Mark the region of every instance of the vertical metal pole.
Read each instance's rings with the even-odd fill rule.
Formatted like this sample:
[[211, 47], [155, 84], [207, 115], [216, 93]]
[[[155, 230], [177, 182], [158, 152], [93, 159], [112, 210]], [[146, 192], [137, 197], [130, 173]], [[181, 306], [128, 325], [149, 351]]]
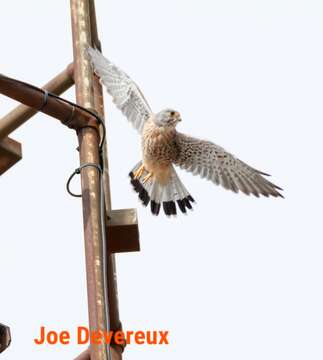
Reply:
[[[117, 331], [123, 329], [119, 317], [119, 310], [116, 274], [116, 268], [115, 255], [109, 252], [108, 257], [107, 267], [108, 277], [108, 292], [109, 304], [110, 326], [111, 331]], [[106, 212], [111, 211], [111, 204], [110, 183], [109, 179], [107, 150], [107, 145], [105, 142], [104, 147], [104, 156], [103, 161], [105, 170], [103, 176], [105, 195]], [[104, 115], [103, 104], [102, 87], [97, 77], [94, 82], [95, 108], [97, 112], [103, 119]], [[117, 360], [122, 359], [123, 348], [115, 344], [112, 349], [113, 360]], [[109, 239], [109, 234], [107, 234], [107, 239]]]
[[[108, 290], [109, 304], [110, 326], [111, 330], [116, 331], [121, 330], [122, 326], [120, 321], [119, 312], [116, 269], [115, 255], [110, 253], [108, 257], [107, 269], [108, 273]], [[104, 168], [105, 170], [103, 176], [105, 195], [106, 210], [108, 213], [111, 209], [111, 198], [110, 185], [108, 157], [108, 149], [107, 142], [105, 142], [103, 156]], [[102, 87], [99, 79], [95, 76], [93, 83], [95, 105], [95, 109], [102, 119], [104, 119], [104, 104], [103, 100]], [[92, 34], [92, 45], [100, 49], [101, 51], [101, 44], [99, 39], [97, 26], [95, 6], [94, 0], [90, 0], [90, 18]], [[113, 345], [112, 354], [114, 360], [121, 360], [122, 356], [123, 348], [117, 345]], [[109, 234], [107, 234], [107, 238], [109, 239]]]
[[[86, 260], [87, 284], [89, 315], [89, 323], [90, 331], [97, 330], [106, 330], [106, 317], [104, 297], [104, 286], [102, 256], [102, 239], [100, 225], [100, 182], [98, 170], [91, 167], [85, 167], [81, 173], [82, 195]], [[87, 56], [86, 50], [91, 44], [91, 33], [89, 9], [89, 0], [71, 0], [71, 10], [74, 58], [74, 77], [76, 89], [76, 97], [77, 103], [87, 108], [94, 109], [95, 105], [92, 84], [93, 78], [91, 65]], [[84, 128], [79, 132], [80, 155], [80, 164], [89, 162], [99, 164], [99, 135], [97, 130], [92, 128]], [[107, 360], [107, 350], [105, 344], [91, 345], [90, 350], [91, 356], [91, 360]]]

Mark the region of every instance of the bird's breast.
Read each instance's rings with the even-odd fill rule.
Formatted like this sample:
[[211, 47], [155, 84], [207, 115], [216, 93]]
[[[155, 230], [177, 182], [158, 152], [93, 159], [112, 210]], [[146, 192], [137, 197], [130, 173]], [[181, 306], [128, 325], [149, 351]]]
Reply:
[[156, 126], [152, 121], [148, 121], [145, 126], [143, 130], [142, 143], [143, 155], [143, 159], [146, 166], [152, 170], [153, 167], [156, 173], [156, 167], [162, 168], [166, 168], [170, 166], [172, 162], [176, 159], [178, 153], [176, 143], [176, 130]]

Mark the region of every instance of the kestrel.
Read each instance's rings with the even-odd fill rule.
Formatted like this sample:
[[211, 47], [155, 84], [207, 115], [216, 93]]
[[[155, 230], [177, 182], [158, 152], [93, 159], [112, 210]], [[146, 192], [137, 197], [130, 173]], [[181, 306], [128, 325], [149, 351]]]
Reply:
[[176, 129], [177, 124], [182, 120], [179, 112], [170, 108], [154, 113], [137, 85], [128, 75], [108, 60], [97, 50], [90, 48], [88, 50], [94, 70], [112, 97], [115, 104], [141, 134], [142, 158], [130, 172], [131, 182], [141, 201], [146, 206], [150, 203], [152, 214], [158, 215], [162, 206], [166, 215], [177, 215], [176, 205], [185, 214], [187, 208], [192, 209], [193, 198], [182, 183], [177, 174], [173, 165], [177, 166], [209, 180], [223, 187], [236, 193], [240, 191], [248, 195], [252, 194], [257, 197], [262, 196], [284, 197], [277, 190], [283, 190], [263, 177], [268, 175], [246, 164], [219, 146], [209, 141], [202, 140], [179, 133]]

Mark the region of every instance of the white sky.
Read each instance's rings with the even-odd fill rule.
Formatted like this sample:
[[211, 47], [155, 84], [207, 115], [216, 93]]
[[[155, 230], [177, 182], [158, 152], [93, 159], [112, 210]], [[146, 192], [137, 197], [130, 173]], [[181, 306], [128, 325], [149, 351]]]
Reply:
[[[284, 188], [286, 199], [259, 199], [233, 194], [180, 170], [181, 178], [198, 203], [193, 213], [173, 219], [152, 217], [149, 211], [141, 206], [129, 185], [127, 174], [140, 157], [139, 137], [106, 96], [110, 165], [113, 209], [137, 207], [140, 224], [141, 252], [117, 256], [121, 320], [126, 330], [168, 329], [171, 345], [159, 347], [128, 346], [123, 357], [130, 360], [165, 359], [273, 360], [320, 360], [323, 356], [322, 229], [321, 225], [322, 189], [322, 146], [323, 50], [323, 7], [321, 1], [261, 0], [223, 0], [209, 1], [167, 0], [159, 1], [137, 0], [109, 1], [97, 0], [98, 25], [105, 54], [134, 78], [155, 110], [170, 106], [177, 108], [182, 114], [181, 131], [212, 140], [250, 164], [273, 175], [273, 180]], [[54, 330], [68, 330], [73, 334], [77, 325], [87, 325], [87, 311], [82, 216], [80, 201], [69, 196], [65, 190], [65, 180], [78, 165], [77, 140], [73, 132], [47, 116], [38, 115], [12, 135], [23, 144], [23, 160], [0, 178], [0, 284], [0, 321], [11, 326], [14, 343], [1, 359], [17, 359], [26, 354], [34, 359], [71, 359], [85, 349], [74, 342], [68, 346], [36, 347], [32, 342], [42, 324]], [[68, 1], [11, 1], [1, 3], [0, 16], [1, 51], [0, 72], [9, 76], [41, 85], [62, 70], [72, 59], [71, 27]], [[4, 115], [16, 104], [1, 95], [0, 115]], [[74, 89], [63, 96], [74, 100]]]

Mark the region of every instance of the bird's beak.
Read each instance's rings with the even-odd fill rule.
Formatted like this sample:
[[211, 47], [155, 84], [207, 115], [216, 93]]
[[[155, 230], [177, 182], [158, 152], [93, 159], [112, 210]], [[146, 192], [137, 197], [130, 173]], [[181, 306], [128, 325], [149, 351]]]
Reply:
[[176, 121], [178, 122], [182, 121], [180, 114], [181, 113], [176, 112], [175, 117]]

